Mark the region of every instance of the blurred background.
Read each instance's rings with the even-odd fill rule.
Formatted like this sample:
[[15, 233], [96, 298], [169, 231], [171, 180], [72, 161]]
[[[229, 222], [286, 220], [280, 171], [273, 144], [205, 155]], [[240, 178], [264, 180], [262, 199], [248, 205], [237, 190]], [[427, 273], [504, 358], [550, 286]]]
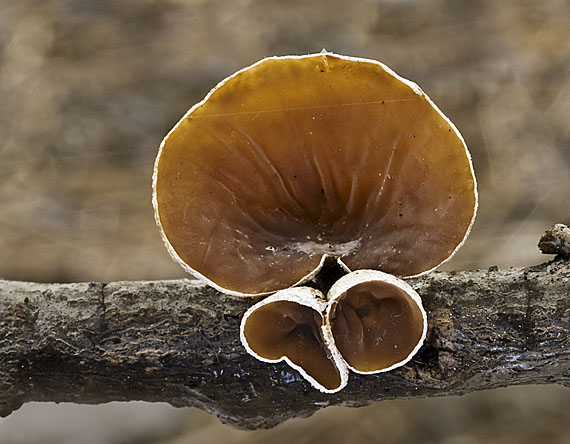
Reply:
[[[480, 190], [480, 211], [471, 236], [460, 252], [445, 266], [446, 270], [531, 265], [545, 260], [535, 247], [541, 233], [554, 222], [570, 223], [570, 1], [484, 0], [118, 0], [0, 0], [0, 278], [50, 282], [169, 279], [187, 277], [181, 268], [170, 259], [154, 224], [151, 205], [151, 178], [153, 163], [161, 139], [186, 111], [224, 77], [267, 56], [329, 51], [380, 60], [403, 76], [417, 82], [462, 132], [472, 153]], [[175, 409], [165, 404], [119, 403], [97, 406], [29, 404], [0, 422], [0, 443], [140, 443], [144, 444], [296, 442], [439, 443], [570, 443], [570, 389], [553, 386], [517, 387], [448, 398], [384, 402], [361, 409], [328, 408], [307, 419], [295, 419], [268, 431], [244, 432], [231, 429], [212, 416], [195, 409]]]

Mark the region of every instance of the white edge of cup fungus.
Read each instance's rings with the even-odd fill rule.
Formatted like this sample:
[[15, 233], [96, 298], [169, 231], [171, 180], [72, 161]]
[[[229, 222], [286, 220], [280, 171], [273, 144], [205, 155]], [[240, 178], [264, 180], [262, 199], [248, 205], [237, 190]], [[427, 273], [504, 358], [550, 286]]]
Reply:
[[[226, 294], [243, 297], [252, 297], [265, 296], [280, 290], [250, 294], [224, 288], [212, 281], [202, 274], [185, 263], [172, 246], [165, 233], [160, 220], [157, 197], [157, 175], [159, 161], [164, 147], [167, 140], [183, 121], [191, 117], [192, 113], [206, 102], [210, 97], [214, 93], [228, 81], [242, 73], [259, 65], [268, 60], [293, 59], [301, 59], [322, 56], [329, 56], [360, 63], [370, 63], [380, 66], [383, 70], [409, 87], [416, 94], [425, 99], [448, 124], [462, 142], [469, 165], [474, 184], [475, 201], [472, 218], [463, 238], [448, 257], [432, 268], [417, 274], [403, 277], [407, 279], [420, 276], [429, 273], [451, 259], [464, 244], [473, 227], [478, 207], [478, 197], [477, 184], [471, 156], [464, 139], [456, 127], [451, 121], [434, 103], [417, 84], [399, 75], [386, 65], [381, 62], [371, 59], [341, 55], [323, 49], [320, 53], [313, 53], [304, 55], [272, 56], [264, 58], [251, 65], [237, 71], [224, 79], [208, 92], [204, 99], [190, 108], [179, 121], [168, 133], [162, 141], [154, 164], [152, 182], [152, 202], [155, 220], [160, 232], [163, 241], [171, 257], [182, 266], [185, 271], [221, 292]], [[310, 280], [319, 272], [329, 255], [323, 254], [317, 267], [290, 287], [294, 287]], [[342, 261], [342, 257], [335, 256], [339, 264], [348, 272], [352, 271]]]
[[[326, 309], [327, 303], [324, 299], [323, 295], [320, 291], [310, 287], [296, 287], [279, 291], [272, 295], [262, 300], [248, 309], [243, 316], [240, 326], [240, 339], [242, 344], [250, 355], [261, 361], [269, 363], [276, 363], [284, 361], [291, 367], [296, 370], [315, 388], [324, 393], [335, 393], [343, 389], [348, 383], [349, 374], [347, 365], [333, 342], [332, 348], [330, 342], [332, 336], [324, 338], [325, 342], [325, 346], [331, 354], [332, 360], [339, 372], [341, 381], [339, 387], [332, 389], [327, 389], [311, 376], [300, 366], [292, 362], [287, 356], [283, 356], [278, 359], [268, 359], [259, 355], [250, 347], [245, 334], [245, 325], [249, 317], [254, 311], [263, 306], [278, 301], [294, 302], [311, 308], [318, 312], [322, 318]], [[323, 326], [325, 322], [323, 318]]]
[[[370, 371], [361, 371], [354, 368], [343, 360], [348, 368], [356, 373], [363, 374], [375, 374], [389, 371], [406, 364], [419, 350], [425, 341], [427, 330], [427, 316], [422, 304], [421, 296], [406, 282], [392, 275], [376, 270], [357, 270], [342, 277], [332, 286], [328, 293], [328, 301], [323, 328], [324, 333], [334, 345], [335, 343], [330, 322], [330, 317], [334, 302], [342, 296], [347, 291], [360, 283], [378, 281], [392, 285], [403, 291], [413, 300], [420, 310], [423, 320], [423, 328], [421, 337], [416, 345], [406, 358], [386, 368]], [[340, 353], [337, 348], [337, 352]]]

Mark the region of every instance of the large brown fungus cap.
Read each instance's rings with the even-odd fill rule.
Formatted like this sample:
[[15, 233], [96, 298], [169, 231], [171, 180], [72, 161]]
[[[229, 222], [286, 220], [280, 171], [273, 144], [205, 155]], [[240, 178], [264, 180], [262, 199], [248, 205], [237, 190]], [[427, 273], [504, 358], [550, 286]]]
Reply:
[[267, 294], [303, 282], [316, 274], [326, 256], [336, 257], [347, 270], [376, 269], [402, 277], [417, 275], [434, 268], [451, 256], [468, 234], [477, 206], [476, 187], [470, 157], [463, 140], [454, 126], [416, 85], [400, 77], [379, 62], [324, 53], [305, 56], [267, 58], [225, 79], [183, 117], [162, 143], [155, 167], [154, 198], [155, 216], [171, 255], [186, 269], [224, 292], [241, 295]]

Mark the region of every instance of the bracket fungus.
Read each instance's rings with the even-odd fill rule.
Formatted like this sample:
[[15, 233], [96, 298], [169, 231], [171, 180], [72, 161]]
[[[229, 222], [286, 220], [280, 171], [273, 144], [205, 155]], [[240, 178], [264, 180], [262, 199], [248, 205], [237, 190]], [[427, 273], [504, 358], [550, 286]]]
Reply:
[[[152, 177], [155, 219], [170, 254], [183, 268], [224, 293], [240, 296], [271, 296], [258, 302], [243, 316], [241, 338], [246, 350], [267, 363], [285, 360], [317, 388], [326, 392], [338, 391], [348, 383], [348, 369], [363, 373], [385, 371], [404, 364], [418, 350], [425, 336], [426, 318], [419, 296], [401, 279], [427, 273], [449, 259], [465, 241], [475, 218], [477, 203], [476, 181], [469, 152], [458, 130], [416, 84], [402, 78], [380, 62], [325, 52], [303, 56], [269, 57], [241, 70], [219, 83], [203, 100], [191, 108], [162, 141]], [[348, 274], [333, 285], [326, 298], [317, 290], [297, 286], [317, 275], [327, 259], [334, 259]]]

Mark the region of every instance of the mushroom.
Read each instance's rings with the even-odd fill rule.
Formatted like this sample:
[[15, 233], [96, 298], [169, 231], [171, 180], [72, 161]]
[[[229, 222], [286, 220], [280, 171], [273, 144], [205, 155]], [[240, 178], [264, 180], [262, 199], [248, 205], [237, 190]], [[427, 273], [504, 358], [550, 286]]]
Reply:
[[326, 303], [320, 291], [309, 287], [299, 287], [282, 290], [262, 300], [247, 310], [242, 319], [240, 333], [241, 341], [248, 352], [261, 361], [272, 363], [284, 361], [297, 370], [316, 388], [326, 393], [333, 393], [343, 388], [348, 383], [348, 370], [345, 362], [332, 342], [332, 337], [323, 329], [324, 321], [323, 317], [326, 310]]
[[427, 329], [427, 319], [420, 296], [409, 284], [391, 275], [375, 270], [359, 270], [342, 277], [329, 289], [328, 302], [323, 329], [326, 336], [330, 337], [349, 368], [358, 373], [368, 374], [388, 371], [403, 365], [408, 362], [421, 346], [425, 338]]
[[345, 270], [374, 269], [405, 278], [428, 272], [450, 258], [464, 241], [474, 220], [477, 204], [476, 184], [469, 152], [459, 132], [417, 85], [400, 77], [380, 62], [325, 53], [303, 56], [269, 57], [224, 79], [199, 103], [192, 107], [163, 140], [155, 164], [153, 179], [153, 203], [156, 220], [170, 255], [189, 272], [225, 293], [243, 296], [265, 295], [303, 283], [316, 275], [327, 257], [335, 258]]
[[[378, 373], [406, 364], [419, 349], [426, 335], [427, 319], [418, 294], [401, 279], [427, 273], [452, 257], [469, 235], [477, 209], [476, 181], [469, 152], [460, 133], [416, 84], [402, 78], [380, 62], [323, 52], [319, 54], [266, 58], [220, 82], [203, 100], [191, 108], [163, 140], [155, 164], [153, 178], [153, 203], [155, 218], [169, 253], [183, 268], [224, 293], [240, 296], [269, 296], [252, 306], [243, 316], [239, 337], [249, 353], [265, 362], [284, 361], [300, 372], [313, 386], [326, 393], [334, 393], [347, 385], [349, 368], [360, 373]], [[335, 260], [347, 274], [338, 280], [325, 296], [317, 289], [297, 286], [315, 276], [327, 260]]]
[[262, 300], [247, 310], [242, 319], [240, 333], [242, 343], [248, 352], [261, 361], [273, 363], [284, 361], [297, 370], [316, 388], [325, 393], [334, 393], [345, 387], [348, 381], [348, 369], [364, 374], [384, 372], [405, 365], [419, 349], [425, 338], [427, 327], [427, 319], [419, 295], [406, 282], [391, 275], [375, 270], [358, 270], [342, 277], [330, 288], [326, 300], [320, 291], [309, 287], [295, 287], [280, 291]]

